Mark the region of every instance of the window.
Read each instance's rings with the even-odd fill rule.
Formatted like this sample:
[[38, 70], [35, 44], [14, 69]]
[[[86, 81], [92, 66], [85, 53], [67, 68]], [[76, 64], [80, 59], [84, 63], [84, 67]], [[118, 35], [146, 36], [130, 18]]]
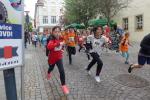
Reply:
[[48, 24], [48, 16], [43, 16], [43, 24]]
[[143, 16], [141, 15], [137, 16], [136, 17], [136, 28], [137, 30], [142, 29], [143, 29]]
[[123, 24], [124, 30], [128, 30], [128, 18], [123, 18]]
[[51, 23], [54, 24], [56, 23], [56, 16], [51, 16]]

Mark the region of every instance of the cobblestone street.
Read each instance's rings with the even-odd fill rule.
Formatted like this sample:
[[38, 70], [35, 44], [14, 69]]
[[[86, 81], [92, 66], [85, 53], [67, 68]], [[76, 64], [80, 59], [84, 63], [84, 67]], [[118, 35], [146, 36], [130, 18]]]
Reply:
[[[46, 79], [46, 74], [48, 66], [47, 62], [47, 58], [43, 50], [38, 48], [29, 47], [26, 51], [26, 58], [25, 79], [25, 88], [26, 100], [150, 100], [150, 85], [149, 80], [150, 82], [150, 67], [144, 67], [143, 69], [139, 70], [134, 70], [132, 74], [128, 74], [127, 70], [129, 65], [125, 65], [123, 60], [120, 55], [113, 52], [108, 53], [104, 52], [102, 55], [102, 58], [104, 62], [104, 66], [101, 74], [101, 78], [102, 82], [100, 83], [96, 83], [94, 79], [94, 78], [96, 67], [92, 69], [92, 74], [90, 77], [87, 73], [84, 68], [88, 65], [88, 62], [84, 53], [77, 53], [73, 58], [73, 65], [70, 66], [68, 63], [68, 59], [65, 53], [64, 58], [64, 64], [66, 76], [66, 80], [71, 92], [68, 96], [65, 96], [62, 92], [60, 86], [59, 74], [56, 66], [52, 74], [52, 79], [48, 81]], [[136, 43], [131, 49], [130, 54], [130, 58], [131, 62], [136, 62], [137, 56], [137, 50], [138, 46]]]
[[93, 0], [95, 1], [89, 0], [0, 0], [0, 100], [150, 100], [150, 24], [150, 0]]
[[[66, 82], [70, 89], [70, 93], [68, 96], [64, 95], [62, 91], [61, 90], [58, 70], [56, 66], [52, 74], [52, 78], [49, 80], [46, 79], [46, 75], [48, 67], [47, 60], [47, 58], [43, 49], [38, 47], [39, 48], [35, 48], [30, 45], [26, 50], [25, 53], [25, 64], [26, 62], [25, 69], [25, 100], [150, 100], [150, 67], [148, 67], [148, 65], [143, 68], [139, 70], [134, 70], [132, 74], [128, 74], [127, 70], [129, 65], [125, 65], [123, 60], [121, 56], [115, 52], [111, 51], [108, 53], [104, 52], [101, 57], [104, 63], [104, 66], [102, 70], [101, 77], [102, 82], [97, 84], [94, 78], [95, 74], [96, 66], [95, 67], [91, 69], [92, 73], [92, 75], [88, 75], [85, 69], [89, 62], [88, 61], [85, 54], [83, 52], [79, 53], [77, 51], [77, 53], [73, 58], [73, 65], [70, 66], [68, 60], [68, 55], [67, 57], [65, 53], [64, 55], [64, 65], [66, 76]], [[130, 49], [130, 61], [135, 63], [137, 60], [138, 44], [134, 44], [134, 45], [135, 46]], [[0, 100], [6, 100], [5, 97], [5, 91], [1, 91]], [[19, 75], [18, 69], [16, 73], [17, 86], [19, 89], [20, 85], [18, 81], [19, 79]], [[1, 85], [1, 90], [4, 90], [4, 86], [3, 82], [2, 73], [0, 77]], [[18, 88], [18, 92], [19, 94], [19, 90]]]

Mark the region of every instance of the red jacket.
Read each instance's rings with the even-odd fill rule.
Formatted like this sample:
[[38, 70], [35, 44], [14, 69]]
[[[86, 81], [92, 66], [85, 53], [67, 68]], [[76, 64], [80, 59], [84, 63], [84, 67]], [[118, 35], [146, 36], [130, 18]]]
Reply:
[[63, 50], [63, 45], [61, 44], [62, 40], [50, 40], [47, 46], [48, 50], [50, 50], [50, 52], [48, 56], [48, 60], [49, 64], [54, 64], [59, 60], [63, 58], [63, 53], [62, 48]]

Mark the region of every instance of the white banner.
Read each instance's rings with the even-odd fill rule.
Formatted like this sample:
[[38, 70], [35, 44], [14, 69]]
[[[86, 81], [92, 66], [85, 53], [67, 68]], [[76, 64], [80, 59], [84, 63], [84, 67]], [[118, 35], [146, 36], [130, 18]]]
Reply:
[[23, 22], [23, 12], [24, 14], [23, 7], [23, 0], [0, 0], [0, 70], [9, 69], [7, 68], [12, 68], [23, 65], [23, 26], [22, 28]]

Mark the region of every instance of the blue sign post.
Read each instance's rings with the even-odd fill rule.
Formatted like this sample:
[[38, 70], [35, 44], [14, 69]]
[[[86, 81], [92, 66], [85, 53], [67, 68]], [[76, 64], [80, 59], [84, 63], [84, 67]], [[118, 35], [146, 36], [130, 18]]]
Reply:
[[4, 79], [5, 86], [6, 96], [7, 100], [17, 100], [17, 95], [16, 84], [15, 75], [14, 68], [10, 69], [8, 69], [3, 71]]

